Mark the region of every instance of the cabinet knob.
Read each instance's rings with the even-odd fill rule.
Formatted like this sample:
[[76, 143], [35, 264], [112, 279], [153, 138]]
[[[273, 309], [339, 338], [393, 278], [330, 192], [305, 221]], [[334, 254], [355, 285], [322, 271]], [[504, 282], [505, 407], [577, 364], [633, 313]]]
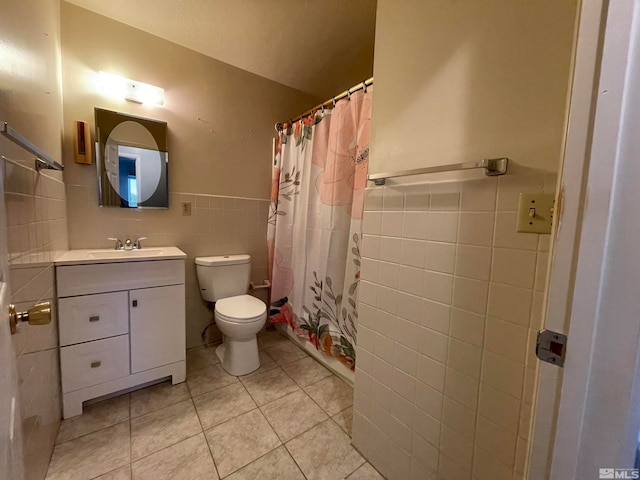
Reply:
[[90, 316], [89, 319], [90, 322], [95, 322], [99, 321], [100, 317], [98, 316]]
[[91, 368], [97, 368], [101, 366], [101, 361], [96, 361], [91, 363]]
[[132, 302], [132, 306], [135, 307], [139, 306], [138, 305], [138, 301], [137, 300], [133, 300]]

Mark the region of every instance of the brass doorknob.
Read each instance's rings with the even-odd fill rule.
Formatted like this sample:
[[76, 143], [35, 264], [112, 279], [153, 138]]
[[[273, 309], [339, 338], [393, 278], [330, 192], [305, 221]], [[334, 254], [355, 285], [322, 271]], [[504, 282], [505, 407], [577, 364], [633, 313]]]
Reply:
[[9, 304], [9, 317], [11, 334], [15, 334], [17, 330], [17, 324], [21, 322], [27, 322], [31, 325], [43, 325], [51, 323], [51, 306], [50, 302], [43, 302], [38, 304], [37, 304], [30, 308], [25, 312], [17, 312], [13, 304]]

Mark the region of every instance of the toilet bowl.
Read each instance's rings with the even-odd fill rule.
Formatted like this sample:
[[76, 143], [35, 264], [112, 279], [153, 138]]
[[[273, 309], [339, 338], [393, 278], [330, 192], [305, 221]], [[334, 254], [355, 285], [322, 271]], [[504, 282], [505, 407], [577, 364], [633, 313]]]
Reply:
[[266, 321], [266, 305], [258, 299], [249, 295], [240, 295], [222, 299], [216, 302], [214, 316], [216, 325], [224, 336], [223, 344], [216, 348], [216, 354], [220, 360], [222, 367], [232, 375], [238, 376], [247, 374], [259, 368], [260, 362], [256, 335], [262, 328]]
[[239, 376], [248, 374], [260, 367], [260, 362], [256, 335], [264, 326], [267, 316], [266, 306], [264, 302], [246, 293], [248, 291], [251, 266], [249, 255], [226, 255], [222, 256], [200, 257], [195, 259], [197, 275], [201, 294], [204, 300], [214, 303], [214, 321], [223, 335], [223, 344], [216, 348], [216, 354], [220, 360], [223, 368], [232, 375]]

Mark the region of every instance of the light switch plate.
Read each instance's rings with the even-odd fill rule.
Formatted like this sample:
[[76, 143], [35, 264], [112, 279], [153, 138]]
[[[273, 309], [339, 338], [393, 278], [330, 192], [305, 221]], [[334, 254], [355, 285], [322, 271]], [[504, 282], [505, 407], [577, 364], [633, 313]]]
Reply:
[[553, 213], [555, 199], [554, 194], [548, 193], [541, 193], [529, 194], [521, 193], [519, 198], [516, 231], [523, 233], [531, 233], [550, 234], [553, 221]]

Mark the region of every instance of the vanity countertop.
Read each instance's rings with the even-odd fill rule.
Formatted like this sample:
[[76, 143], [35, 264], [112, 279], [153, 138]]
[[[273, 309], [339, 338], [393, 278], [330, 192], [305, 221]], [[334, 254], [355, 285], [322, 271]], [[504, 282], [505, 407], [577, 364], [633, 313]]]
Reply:
[[73, 265], [84, 264], [107, 263], [116, 263], [138, 261], [163, 260], [182, 259], [186, 258], [186, 254], [178, 248], [173, 246], [165, 247], [147, 247], [135, 250], [95, 249], [86, 249], [70, 250], [58, 257], [55, 261], [55, 265]]

